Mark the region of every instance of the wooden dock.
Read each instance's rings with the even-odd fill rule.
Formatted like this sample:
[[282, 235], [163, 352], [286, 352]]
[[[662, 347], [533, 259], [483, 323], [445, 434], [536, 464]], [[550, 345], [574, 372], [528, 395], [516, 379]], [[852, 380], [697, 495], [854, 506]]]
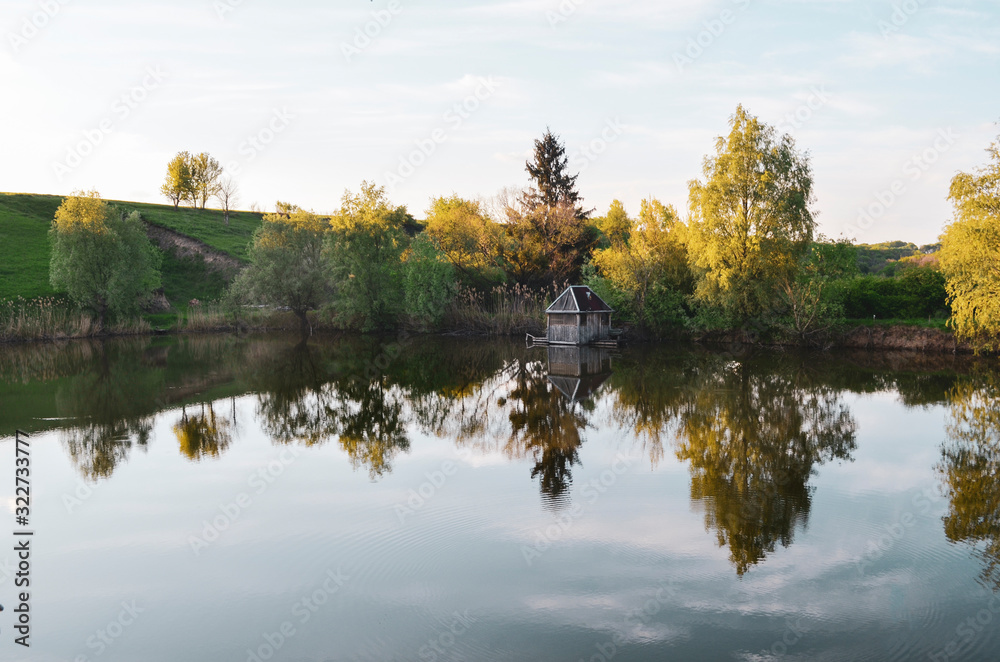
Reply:
[[526, 344], [528, 347], [537, 346], [547, 346], [551, 345], [570, 346], [586, 346], [610, 348], [616, 348], [620, 345], [617, 339], [605, 339], [592, 341], [583, 345], [567, 342], [550, 342], [547, 337], [537, 337], [530, 334], [526, 334]]

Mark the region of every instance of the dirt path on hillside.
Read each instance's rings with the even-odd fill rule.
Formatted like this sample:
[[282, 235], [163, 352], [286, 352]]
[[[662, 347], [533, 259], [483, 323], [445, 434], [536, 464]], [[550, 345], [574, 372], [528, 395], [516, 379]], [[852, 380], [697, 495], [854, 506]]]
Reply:
[[236, 275], [245, 265], [238, 260], [223, 252], [213, 248], [198, 240], [169, 229], [145, 221], [148, 236], [160, 249], [165, 251], [169, 250], [180, 258], [199, 257], [203, 260], [209, 270], [219, 273], [230, 279]]

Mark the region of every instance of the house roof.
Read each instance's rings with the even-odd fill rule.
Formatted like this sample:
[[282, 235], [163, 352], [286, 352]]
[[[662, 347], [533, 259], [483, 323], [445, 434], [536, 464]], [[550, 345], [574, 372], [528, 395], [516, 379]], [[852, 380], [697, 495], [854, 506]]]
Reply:
[[548, 308], [545, 313], [582, 312], [613, 312], [612, 308], [587, 286], [569, 286]]

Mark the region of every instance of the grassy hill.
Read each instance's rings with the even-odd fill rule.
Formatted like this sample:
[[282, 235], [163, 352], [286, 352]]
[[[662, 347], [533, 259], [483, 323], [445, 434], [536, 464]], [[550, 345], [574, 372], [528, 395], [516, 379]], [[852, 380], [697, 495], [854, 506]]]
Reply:
[[[0, 299], [22, 297], [29, 298], [57, 294], [49, 284], [49, 246], [47, 234], [56, 210], [62, 202], [63, 197], [50, 195], [0, 193]], [[108, 200], [125, 208], [139, 211], [145, 220], [196, 239], [209, 247], [244, 262], [247, 248], [253, 232], [261, 223], [261, 214], [249, 212], [231, 212], [229, 226], [225, 225], [222, 212], [217, 210], [198, 210], [182, 207], [176, 211], [172, 206]], [[218, 297], [226, 285], [226, 279], [220, 274], [209, 269], [201, 259], [195, 256], [184, 256], [165, 250], [162, 268], [163, 284], [166, 296], [179, 309], [183, 309], [190, 299], [210, 300]]]

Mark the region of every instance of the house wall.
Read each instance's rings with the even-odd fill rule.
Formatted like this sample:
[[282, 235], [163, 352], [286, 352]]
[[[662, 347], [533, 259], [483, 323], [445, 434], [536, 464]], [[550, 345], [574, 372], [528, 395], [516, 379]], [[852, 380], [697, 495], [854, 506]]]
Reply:
[[608, 315], [604, 313], [585, 315], [581, 329], [581, 342], [586, 343], [609, 338], [609, 332]]
[[607, 339], [610, 335], [610, 316], [606, 313], [574, 314], [557, 314], [553, 313], [548, 315], [548, 324], [547, 337], [550, 342], [580, 344], [586, 344], [593, 341]]
[[573, 326], [561, 324], [549, 326], [547, 336], [549, 342], [559, 342], [577, 344], [578, 340], [577, 328], [574, 322]]

